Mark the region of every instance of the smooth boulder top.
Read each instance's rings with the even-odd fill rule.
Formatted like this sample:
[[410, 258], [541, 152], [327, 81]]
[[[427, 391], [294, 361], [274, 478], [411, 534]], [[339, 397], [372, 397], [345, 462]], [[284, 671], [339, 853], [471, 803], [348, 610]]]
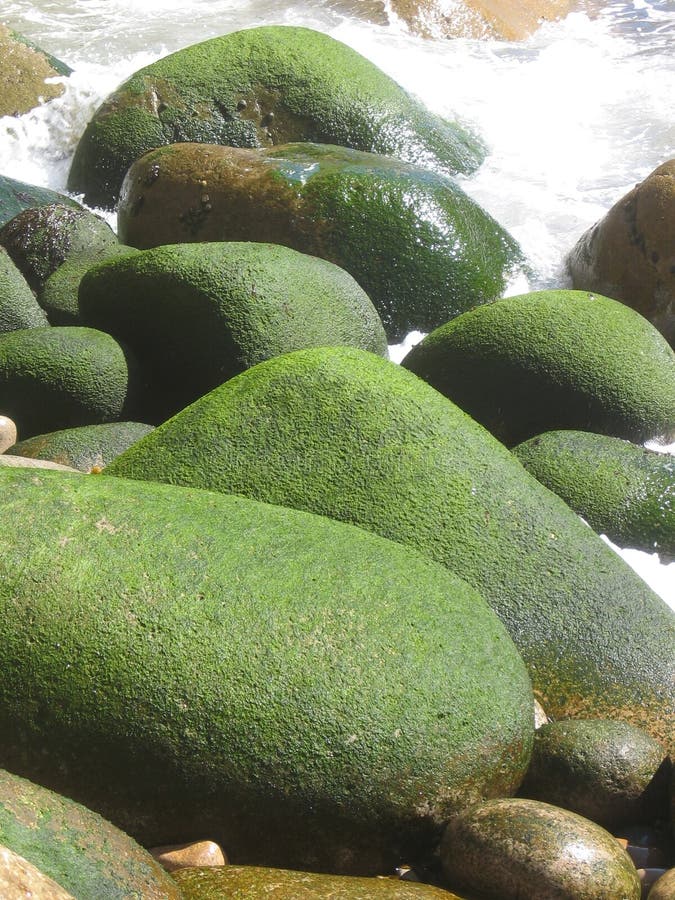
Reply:
[[610, 436], [574, 431], [556, 431], [539, 435], [513, 448], [513, 453], [531, 474], [559, 496], [599, 533], [604, 534], [620, 546], [636, 548], [649, 553], [658, 553], [665, 564], [675, 559], [675, 460], [672, 455], [658, 452]]
[[349, 522], [420, 550], [473, 584], [502, 618], [528, 665], [538, 697], [549, 715], [626, 718], [671, 741], [674, 729], [675, 616], [672, 611], [566, 504], [529, 475], [505, 447], [443, 396], [405, 369], [371, 354], [348, 348], [323, 348], [297, 352], [262, 363], [207, 394], [118, 457], [103, 474], [198, 486], [307, 510]]
[[641, 442], [651, 439], [675, 440], [675, 354], [661, 334], [638, 313], [613, 299], [582, 291], [557, 290], [536, 292], [507, 298], [473, 309], [435, 330], [411, 350], [402, 363], [488, 428], [499, 440], [511, 446], [549, 430], [575, 429], [601, 433]]
[[120, 239], [140, 249], [179, 241], [240, 240], [271, 241], [329, 260], [350, 272], [370, 297], [383, 320], [390, 342], [401, 339], [413, 329], [428, 331], [469, 308], [502, 296], [510, 281], [523, 271], [524, 257], [515, 240], [449, 177], [401, 160], [337, 146], [298, 143], [257, 150], [181, 142], [153, 150], [131, 166], [122, 186], [118, 217]]
[[209, 836], [240, 862], [359, 874], [390, 872], [402, 859], [416, 860], [432, 853], [444, 822], [455, 809], [482, 797], [514, 794], [529, 762], [533, 734], [532, 691], [524, 665], [505, 629], [476, 591], [440, 566], [400, 545], [322, 517], [204, 491], [97, 476], [15, 470], [0, 471], [3, 527], [0, 542], [0, 757], [40, 782], [74, 795], [149, 847]]
[[366, 58], [330, 36], [307, 28], [291, 26], [265, 26], [235, 32], [185, 48], [136, 72], [99, 107], [78, 145], [67, 184], [73, 193], [83, 193], [89, 206], [114, 206], [126, 171], [135, 160], [153, 148], [178, 141], [194, 141], [243, 147], [260, 147], [297, 141], [330, 143], [397, 157], [451, 174], [471, 172], [481, 163], [484, 153], [479, 143], [459, 126], [435, 116]]
[[141, 897], [145, 900], [176, 900], [182, 895], [174, 882], [150, 854], [127, 835], [91, 810], [68, 798], [0, 768], [0, 843], [26, 859], [43, 873], [80, 900], [119, 900], [130, 897]]
[[478, 804], [453, 817], [447, 828], [441, 846], [441, 860], [451, 886], [463, 887], [488, 900], [519, 900], [524, 897], [540, 900], [639, 900], [641, 893], [640, 880], [631, 859], [613, 836], [596, 824], [567, 810], [533, 800], [509, 798]]

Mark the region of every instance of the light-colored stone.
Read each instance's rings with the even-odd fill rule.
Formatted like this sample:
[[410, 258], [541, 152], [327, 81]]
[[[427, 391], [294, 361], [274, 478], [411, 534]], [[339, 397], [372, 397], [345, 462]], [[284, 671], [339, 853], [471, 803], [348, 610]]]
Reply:
[[218, 866], [227, 864], [228, 860], [220, 846], [215, 842], [207, 840], [182, 844], [168, 845], [152, 848], [149, 853], [169, 872], [182, 868], [193, 867]]
[[663, 873], [652, 885], [648, 895], [648, 900], [675, 900], [675, 868], [671, 868]]
[[0, 454], [0, 466], [54, 469], [64, 471], [82, 473], [71, 467], [45, 460], [34, 459], [6, 454]]
[[73, 896], [25, 859], [6, 847], [0, 845], [0, 897], [4, 900], [74, 900]]
[[0, 453], [3, 453], [15, 444], [17, 439], [17, 431], [16, 426], [12, 419], [2, 415], [0, 415]]

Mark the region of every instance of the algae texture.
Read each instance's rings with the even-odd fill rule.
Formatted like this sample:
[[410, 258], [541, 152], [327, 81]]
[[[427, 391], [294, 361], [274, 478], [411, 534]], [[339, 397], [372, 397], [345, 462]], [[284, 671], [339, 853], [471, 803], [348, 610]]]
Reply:
[[25, 328], [44, 327], [48, 325], [47, 319], [45, 314], [37, 302], [28, 284], [3, 247], [0, 247], [0, 334]]
[[665, 564], [675, 560], [675, 461], [672, 456], [654, 451], [614, 437], [574, 431], [557, 431], [542, 434], [512, 449], [523, 466], [537, 479], [557, 494], [596, 531], [604, 534], [623, 547], [634, 547], [645, 552], [658, 553]]
[[431, 853], [451, 812], [469, 802], [515, 792], [529, 761], [533, 734], [532, 691], [525, 667], [505, 629], [476, 591], [444, 568], [400, 545], [318, 516], [203, 491], [90, 475], [8, 469], [0, 472], [3, 526], [0, 546], [0, 763], [86, 804], [148, 846], [180, 842], [206, 833], [239, 862], [374, 875]]
[[185, 48], [136, 72], [105, 101], [92, 118], [77, 148], [68, 180], [69, 191], [83, 194], [88, 205], [114, 207], [125, 172], [145, 152], [161, 145], [189, 141], [255, 148], [299, 140], [337, 144], [398, 157], [452, 174], [472, 172], [483, 159], [483, 147], [461, 127], [432, 114], [371, 62], [339, 41], [306, 27], [267, 26], [238, 31]]
[[675, 353], [655, 327], [632, 309], [612, 299], [583, 291], [554, 290], [509, 297], [472, 310], [433, 331], [411, 350], [401, 363], [467, 412], [509, 447], [550, 430], [571, 429], [602, 433], [639, 442], [663, 438], [668, 442], [675, 438]]
[[101, 469], [111, 462], [114, 458], [152, 430], [152, 426], [136, 422], [110, 422], [101, 424], [65, 429], [36, 436], [12, 445], [12, 455], [41, 460], [46, 460], [87, 472], [95, 468]]
[[60, 193], [13, 179], [6, 176], [0, 175], [0, 227], [4, 225], [22, 210], [28, 208], [49, 205], [56, 203], [69, 206], [75, 209], [82, 209], [81, 205], [74, 200]]
[[470, 582], [499, 613], [525, 660], [537, 695], [549, 716], [617, 717], [641, 725], [668, 744], [674, 733], [675, 616], [672, 610], [557, 497], [529, 475], [508, 450], [461, 410], [410, 372], [373, 355], [347, 348], [323, 348], [297, 352], [260, 364], [209, 393], [119, 456], [103, 474], [203, 487], [306, 510], [349, 522], [420, 550]]

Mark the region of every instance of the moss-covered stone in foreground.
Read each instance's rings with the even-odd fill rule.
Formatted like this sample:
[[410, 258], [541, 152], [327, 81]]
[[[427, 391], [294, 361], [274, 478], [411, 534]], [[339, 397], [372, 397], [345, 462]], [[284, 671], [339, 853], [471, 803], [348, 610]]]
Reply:
[[514, 454], [530, 473], [562, 498], [598, 532], [606, 535], [621, 546], [659, 553], [665, 563], [675, 560], [675, 459], [670, 455], [656, 452], [620, 439], [586, 432], [558, 431], [539, 435], [513, 449]]
[[675, 615], [659, 597], [562, 502], [525, 471], [511, 453], [453, 404], [405, 369], [367, 353], [347, 348], [323, 348], [289, 354], [256, 366], [200, 399], [118, 457], [104, 473], [209, 488], [329, 515], [417, 548], [473, 584], [502, 618], [527, 663], [535, 688], [548, 715], [628, 719], [671, 742], [675, 731]]
[[208, 492], [97, 476], [9, 469], [0, 472], [0, 764], [84, 802], [149, 847], [211, 837], [239, 862], [368, 874], [388, 872], [402, 859], [412, 861], [432, 851], [441, 826], [454, 809], [481, 798], [514, 793], [528, 764], [533, 733], [531, 685], [520, 657], [502, 624], [473, 589], [438, 565], [392, 542], [324, 518]]
[[136, 72], [103, 103], [90, 122], [76, 150], [68, 182], [69, 190], [84, 194], [86, 203], [95, 206], [114, 206], [127, 168], [147, 151], [166, 144], [189, 141], [245, 147], [261, 147], [297, 141], [330, 143], [401, 158], [451, 174], [472, 172], [482, 160], [482, 146], [462, 128], [433, 114], [366, 58], [330, 36], [307, 28], [284, 26], [265, 26], [238, 31], [182, 49]]
[[75, 468], [81, 471], [90, 472], [93, 467], [103, 468], [118, 455], [152, 430], [152, 426], [136, 422], [110, 422], [106, 423], [61, 430], [32, 437], [14, 444], [11, 449], [13, 455], [53, 462]]
[[45, 314], [37, 302], [28, 284], [9, 256], [4, 248], [0, 246], [0, 334], [21, 329], [47, 326], [48, 322]]

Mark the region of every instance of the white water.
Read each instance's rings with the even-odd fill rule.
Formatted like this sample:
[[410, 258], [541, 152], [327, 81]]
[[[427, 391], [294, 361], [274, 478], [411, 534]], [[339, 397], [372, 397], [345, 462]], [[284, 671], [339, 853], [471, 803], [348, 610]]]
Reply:
[[[563, 259], [580, 235], [636, 183], [675, 153], [675, 0], [611, 0], [607, 3], [589, 2], [563, 21], [544, 26], [529, 40], [519, 43], [465, 40], [431, 41], [411, 36], [400, 22], [373, 25], [357, 17], [360, 0], [300, 0], [286, 5], [267, 0], [94, 0], [24, 2], [3, 0], [0, 19], [73, 67], [64, 96], [20, 118], [0, 117], [0, 173], [22, 180], [64, 191], [70, 160], [80, 134], [100, 101], [132, 72], [159, 57], [194, 42], [241, 28], [271, 23], [304, 25], [324, 31], [362, 52], [439, 114], [462, 120], [480, 134], [489, 147], [488, 157], [477, 174], [462, 181], [463, 187], [520, 241], [536, 273], [530, 288], [566, 286]], [[675, 609], [675, 564], [661, 565], [657, 556], [625, 550], [623, 556]]]

